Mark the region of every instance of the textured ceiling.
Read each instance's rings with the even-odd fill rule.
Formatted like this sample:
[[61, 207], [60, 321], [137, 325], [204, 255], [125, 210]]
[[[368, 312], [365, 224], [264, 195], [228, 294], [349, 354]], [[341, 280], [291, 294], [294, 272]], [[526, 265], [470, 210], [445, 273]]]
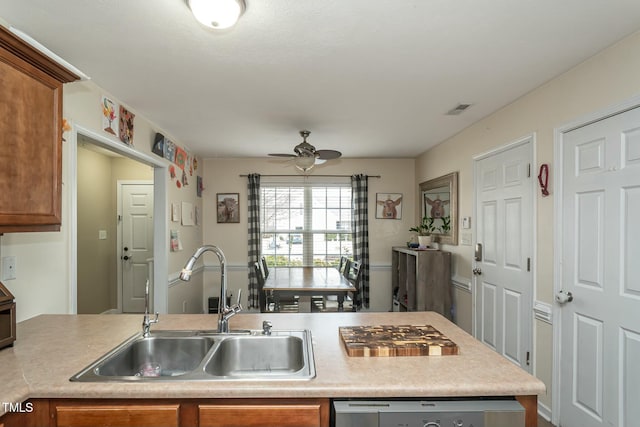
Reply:
[[[90, 76], [97, 84], [202, 157], [263, 156], [272, 152], [289, 153], [300, 140], [299, 129], [311, 129], [309, 141], [319, 149], [339, 149], [345, 157], [414, 157], [640, 28], [640, 0], [247, 0], [247, 10], [234, 29], [217, 32], [198, 25], [183, 0], [1, 0], [0, 19], [20, 29]], [[461, 102], [474, 105], [458, 117], [444, 114]]]

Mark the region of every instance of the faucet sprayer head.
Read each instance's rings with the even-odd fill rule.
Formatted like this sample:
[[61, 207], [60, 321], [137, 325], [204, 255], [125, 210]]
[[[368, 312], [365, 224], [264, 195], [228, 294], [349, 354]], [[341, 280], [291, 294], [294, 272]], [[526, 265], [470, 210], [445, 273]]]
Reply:
[[191, 277], [193, 268], [198, 257], [194, 256], [192, 256], [185, 265], [181, 272], [179, 276], [180, 280], [185, 281], [189, 281]]
[[192, 270], [184, 268], [181, 272], [179, 276], [180, 280], [185, 281], [190, 281]]

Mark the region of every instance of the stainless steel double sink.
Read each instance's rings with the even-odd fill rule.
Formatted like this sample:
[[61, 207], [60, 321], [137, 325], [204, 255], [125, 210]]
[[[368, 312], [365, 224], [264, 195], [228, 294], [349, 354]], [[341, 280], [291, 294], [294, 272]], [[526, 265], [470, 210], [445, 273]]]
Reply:
[[220, 333], [209, 331], [154, 331], [147, 337], [137, 334], [115, 348], [75, 375], [69, 380], [85, 382], [142, 381], [141, 382], [223, 380], [231, 381], [246, 380], [308, 380], [315, 377], [315, 368], [310, 330], [292, 331], [280, 331], [273, 330], [270, 335], [265, 335], [260, 331], [248, 331], [225, 333]]

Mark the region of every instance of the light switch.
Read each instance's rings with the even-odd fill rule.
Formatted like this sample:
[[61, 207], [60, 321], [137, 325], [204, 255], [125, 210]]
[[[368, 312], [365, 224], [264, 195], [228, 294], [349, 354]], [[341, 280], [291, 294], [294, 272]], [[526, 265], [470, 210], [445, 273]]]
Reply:
[[471, 218], [469, 217], [463, 217], [462, 220], [462, 228], [465, 229], [470, 229], [471, 227]]
[[106, 240], [107, 238], [107, 231], [105, 230], [99, 230], [99, 240]]
[[11, 280], [16, 279], [16, 256], [8, 256], [2, 258], [2, 280]]
[[471, 246], [472, 244], [472, 234], [463, 232], [462, 234], [461, 232], [461, 244], [467, 246]]

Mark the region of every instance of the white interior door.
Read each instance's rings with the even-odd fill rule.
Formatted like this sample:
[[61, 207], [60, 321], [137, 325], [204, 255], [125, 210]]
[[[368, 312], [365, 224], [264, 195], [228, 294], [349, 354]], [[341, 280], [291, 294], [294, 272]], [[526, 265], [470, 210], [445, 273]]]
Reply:
[[121, 224], [121, 255], [122, 299], [122, 312], [127, 313], [139, 313], [144, 312], [144, 302], [146, 281], [148, 277], [148, 259], [153, 258], [153, 184], [121, 184], [121, 205], [122, 209]]
[[475, 242], [482, 246], [481, 259], [475, 261], [474, 275], [475, 279], [475, 337], [526, 371], [531, 371], [530, 360], [532, 328], [532, 279], [531, 265], [533, 234], [532, 180], [529, 172], [532, 159], [532, 140], [528, 139], [509, 148], [475, 160], [476, 236]]
[[640, 240], [640, 109], [634, 109], [566, 133], [563, 137], [562, 216], [562, 263], [561, 286], [565, 295], [571, 294], [573, 300], [564, 304], [560, 310], [560, 425], [564, 427], [638, 426], [640, 418]]

